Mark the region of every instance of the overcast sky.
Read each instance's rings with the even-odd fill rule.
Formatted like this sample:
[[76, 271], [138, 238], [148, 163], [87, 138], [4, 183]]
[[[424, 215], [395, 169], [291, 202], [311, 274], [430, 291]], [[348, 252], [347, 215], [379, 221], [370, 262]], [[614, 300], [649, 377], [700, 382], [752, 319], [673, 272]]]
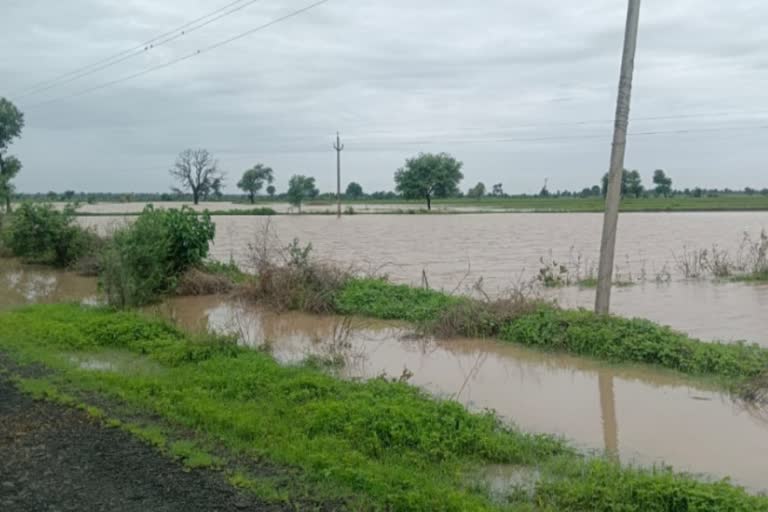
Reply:
[[[465, 163], [463, 190], [479, 181], [504, 184], [506, 192], [536, 192], [549, 177], [550, 190], [579, 188], [597, 183], [607, 168], [627, 2], [619, 0], [408, 0], [334, 0], [244, 38], [151, 73], [85, 94], [77, 93], [187, 55], [311, 4], [313, 0], [261, 0], [206, 26], [108, 68], [38, 93], [26, 94], [36, 84], [129, 49], [233, 2], [226, 0], [0, 0], [0, 96], [7, 96], [26, 113], [24, 137], [10, 148], [25, 164], [17, 182], [19, 191], [167, 191], [172, 184], [167, 171], [181, 149], [203, 146], [213, 152], [228, 175], [226, 190], [233, 192], [241, 171], [260, 161], [275, 168], [279, 191], [293, 173], [314, 175], [322, 191], [335, 188], [335, 153], [330, 145], [337, 129], [343, 134], [343, 183], [355, 180], [367, 191], [393, 188], [393, 172], [410, 156], [422, 151], [448, 151]], [[764, 1], [680, 0], [643, 0], [633, 96], [626, 167], [640, 170], [647, 182], [655, 168], [665, 168], [679, 187], [767, 187], [765, 161], [768, 136], [768, 5]]]

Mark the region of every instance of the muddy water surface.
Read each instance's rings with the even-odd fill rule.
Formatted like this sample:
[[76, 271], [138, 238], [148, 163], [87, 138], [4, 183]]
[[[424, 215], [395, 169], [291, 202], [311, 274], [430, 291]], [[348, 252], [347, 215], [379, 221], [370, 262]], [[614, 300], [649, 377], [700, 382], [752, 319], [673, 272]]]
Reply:
[[[262, 233], [266, 222], [285, 244], [296, 238], [312, 245], [319, 258], [363, 269], [387, 273], [395, 281], [419, 285], [424, 271], [432, 288], [463, 292], [481, 277], [486, 291], [493, 294], [518, 285], [536, 275], [544, 257], [586, 272], [596, 264], [602, 218], [600, 214], [517, 214], [412, 215], [372, 215], [346, 216], [339, 220], [332, 216], [216, 217], [217, 231], [212, 254], [222, 260], [234, 259], [247, 267], [250, 244]], [[754, 237], [768, 227], [768, 212], [710, 212], [704, 213], [630, 213], [621, 216], [617, 253], [617, 273], [625, 279], [645, 276], [645, 284], [615, 290], [613, 310], [621, 315], [648, 318], [706, 339], [747, 340], [768, 346], [768, 285], [717, 283], [709, 281], [684, 281], [674, 262], [684, 249], [709, 248], [716, 245], [735, 254], [746, 232]], [[565, 305], [591, 307], [594, 300], [594, 290], [573, 287], [546, 293]], [[129, 220], [123, 217], [83, 217], [81, 222], [105, 232]], [[656, 276], [670, 272], [672, 282], [660, 285], [655, 283]]]
[[[768, 416], [758, 411], [749, 411], [704, 383], [696, 383], [673, 374], [635, 367], [616, 367], [573, 356], [546, 354], [516, 346], [481, 340], [418, 340], [400, 324], [356, 319], [350, 322], [338, 317], [272, 313], [217, 297], [175, 298], [148, 310], [164, 315], [187, 329], [210, 329], [237, 334], [247, 345], [258, 346], [268, 343], [276, 357], [285, 362], [300, 361], [311, 355], [346, 363], [337, 370], [343, 377], [401, 376], [437, 395], [454, 398], [474, 409], [490, 408], [529, 431], [560, 434], [586, 449], [613, 452], [622, 460], [646, 464], [665, 463], [712, 478], [730, 477], [754, 490], [768, 490]], [[39, 301], [94, 299], [96, 282], [68, 274], [26, 267], [0, 259], [0, 294], [3, 298], [2, 308]], [[45, 286], [29, 284], [43, 282]]]

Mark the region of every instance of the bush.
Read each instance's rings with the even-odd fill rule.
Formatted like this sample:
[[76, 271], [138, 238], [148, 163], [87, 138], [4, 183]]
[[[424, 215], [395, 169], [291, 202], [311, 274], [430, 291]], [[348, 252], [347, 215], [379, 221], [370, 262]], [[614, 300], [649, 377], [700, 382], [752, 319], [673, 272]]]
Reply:
[[200, 215], [188, 208], [165, 210], [155, 210], [150, 204], [133, 224], [115, 232], [111, 241], [102, 253], [100, 281], [110, 305], [119, 307], [138, 306], [154, 301], [161, 295], [172, 291], [176, 286], [181, 275], [190, 268], [201, 264], [208, 253], [209, 245], [215, 234], [215, 227], [207, 213]]
[[401, 285], [394, 285], [382, 279], [354, 279], [347, 282], [336, 299], [336, 309], [343, 314], [353, 314], [362, 315], [385, 319], [393, 319], [417, 322], [424, 322], [434, 319], [448, 307], [464, 300], [441, 292]]
[[74, 207], [68, 205], [61, 211], [48, 204], [22, 203], [7, 221], [8, 225], [3, 237], [5, 247], [15, 256], [30, 261], [64, 267], [71, 265], [84, 256], [93, 251], [98, 241], [96, 234], [77, 225]]

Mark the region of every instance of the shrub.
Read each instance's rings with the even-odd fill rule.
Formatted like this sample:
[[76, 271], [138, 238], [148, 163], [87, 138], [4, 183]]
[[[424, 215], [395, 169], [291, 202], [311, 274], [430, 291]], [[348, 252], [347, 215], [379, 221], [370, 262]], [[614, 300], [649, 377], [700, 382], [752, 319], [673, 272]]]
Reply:
[[151, 302], [161, 295], [173, 290], [184, 272], [196, 265], [200, 265], [208, 253], [209, 245], [215, 234], [215, 227], [207, 213], [200, 215], [188, 208], [165, 210], [155, 210], [150, 204], [133, 224], [115, 232], [111, 241], [102, 253], [100, 281], [110, 305], [121, 307], [136, 306]]
[[353, 314], [362, 315], [385, 319], [393, 319], [417, 322], [423, 322], [435, 319], [439, 315], [449, 306], [462, 302], [463, 299], [440, 292], [431, 290], [392, 284], [382, 279], [354, 279], [348, 281], [336, 299], [336, 309], [343, 314]]
[[71, 265], [79, 259], [94, 250], [98, 238], [94, 233], [83, 228], [76, 224], [75, 208], [69, 205], [62, 210], [58, 210], [49, 204], [22, 203], [10, 218], [4, 236], [4, 244], [13, 255], [26, 260], [63, 267]]

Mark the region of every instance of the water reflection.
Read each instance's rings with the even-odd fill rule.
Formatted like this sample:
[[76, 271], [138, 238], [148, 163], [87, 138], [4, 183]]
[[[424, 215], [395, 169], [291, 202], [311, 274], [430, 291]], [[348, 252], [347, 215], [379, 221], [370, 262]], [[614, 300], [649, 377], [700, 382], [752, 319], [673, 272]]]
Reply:
[[83, 277], [49, 268], [25, 265], [13, 259], [0, 259], [0, 310], [6, 309], [25, 304], [82, 301], [92, 302], [96, 300], [96, 279]]
[[[584, 448], [608, 452], [626, 462], [647, 464], [668, 463], [679, 469], [705, 473], [718, 477], [730, 476], [751, 488], [768, 490], [768, 475], [764, 454], [768, 452], [768, 424], [763, 416], [765, 409], [744, 407], [706, 384], [685, 379], [673, 373], [632, 366], [616, 367], [572, 356], [539, 352], [512, 345], [474, 339], [435, 340], [415, 339], [406, 327], [393, 323], [295, 313], [277, 314], [217, 297], [175, 298], [147, 310], [163, 315], [188, 330], [214, 330], [233, 333], [250, 346], [268, 344], [277, 358], [290, 363], [312, 356], [345, 359], [338, 373], [349, 378], [366, 378], [385, 374], [392, 378], [404, 378], [436, 395], [453, 398], [475, 409], [491, 409], [528, 431], [561, 434]], [[79, 300], [95, 297], [96, 281], [50, 270], [24, 267], [6, 260], [0, 268], [1, 308], [38, 301]]]

